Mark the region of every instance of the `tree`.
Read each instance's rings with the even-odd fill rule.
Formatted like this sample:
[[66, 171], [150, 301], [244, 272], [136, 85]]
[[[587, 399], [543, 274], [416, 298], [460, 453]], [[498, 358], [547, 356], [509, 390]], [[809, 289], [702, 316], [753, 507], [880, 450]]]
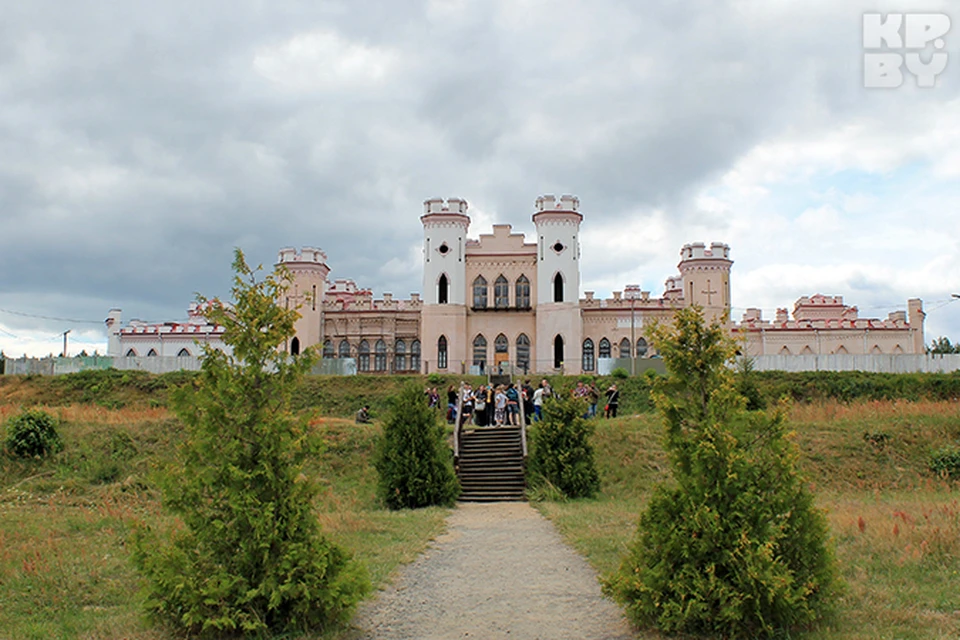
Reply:
[[927, 349], [927, 353], [932, 354], [947, 354], [960, 353], [960, 343], [954, 345], [946, 336], [935, 339]]
[[391, 399], [389, 411], [384, 421], [383, 434], [378, 442], [375, 463], [379, 476], [378, 490], [382, 498], [390, 509], [417, 508], [435, 505], [451, 505], [459, 493], [459, 484], [453, 469], [451, 451], [445, 440], [445, 429], [438, 419], [438, 413], [428, 407], [421, 388], [416, 382], [405, 384], [397, 396]]
[[594, 432], [594, 423], [583, 418], [587, 408], [584, 400], [563, 395], [546, 397], [543, 407], [543, 418], [531, 431], [531, 445], [530, 470], [535, 482], [540, 478], [555, 486], [564, 496], [571, 498], [594, 497], [600, 489], [599, 474], [595, 464], [594, 453], [590, 438]]
[[657, 325], [651, 333], [669, 373], [656, 383], [655, 400], [666, 427], [665, 443], [673, 473], [673, 483], [657, 486], [641, 518], [635, 538], [618, 572], [605, 582], [605, 591], [624, 604], [633, 621], [672, 633], [700, 633], [734, 637], [766, 637], [812, 623], [824, 615], [837, 587], [835, 563], [829, 547], [826, 520], [796, 469], [797, 449], [784, 432], [785, 406], [769, 414], [747, 411], [730, 364], [736, 349], [720, 323], [705, 324], [700, 308], [678, 310], [673, 326]]
[[298, 312], [275, 304], [290, 286], [290, 274], [282, 267], [259, 281], [238, 248], [234, 258], [233, 306], [198, 295], [208, 321], [224, 327], [223, 341], [232, 350], [231, 354], [205, 346], [199, 378], [173, 393], [172, 406], [187, 430], [176, 465], [163, 484], [164, 506], [182, 520], [184, 527], [162, 542], [146, 527], [134, 536], [134, 563], [146, 579], [146, 605], [151, 612], [192, 634], [211, 635], [319, 629], [344, 619], [370, 586], [363, 571], [342, 551], [323, 537], [310, 503], [316, 492], [315, 483], [301, 472], [312, 445], [304, 422], [291, 415], [289, 396], [316, 356], [311, 350], [291, 360], [280, 348], [293, 333]]

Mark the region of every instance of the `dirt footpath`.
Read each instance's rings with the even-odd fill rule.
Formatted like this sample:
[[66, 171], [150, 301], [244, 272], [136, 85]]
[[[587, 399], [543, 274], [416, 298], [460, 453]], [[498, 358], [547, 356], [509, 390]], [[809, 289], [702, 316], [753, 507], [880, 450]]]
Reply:
[[356, 633], [350, 637], [373, 640], [476, 638], [482, 640], [512, 639], [517, 640], [625, 640], [635, 638], [618, 607], [601, 595], [596, 574], [586, 561], [562, 542], [552, 524], [526, 503], [461, 504], [447, 520], [448, 530], [417, 560], [403, 569], [394, 584], [363, 605], [355, 619]]

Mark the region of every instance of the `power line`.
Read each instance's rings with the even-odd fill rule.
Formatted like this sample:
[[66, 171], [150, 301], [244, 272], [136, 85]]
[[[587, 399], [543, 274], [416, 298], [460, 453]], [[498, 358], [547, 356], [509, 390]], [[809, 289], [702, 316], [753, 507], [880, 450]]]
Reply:
[[34, 318], [58, 321], [76, 323], [103, 324], [103, 320], [87, 320], [70, 318], [54, 317], [43, 315], [26, 313], [0, 308], [0, 312], [23, 317]]

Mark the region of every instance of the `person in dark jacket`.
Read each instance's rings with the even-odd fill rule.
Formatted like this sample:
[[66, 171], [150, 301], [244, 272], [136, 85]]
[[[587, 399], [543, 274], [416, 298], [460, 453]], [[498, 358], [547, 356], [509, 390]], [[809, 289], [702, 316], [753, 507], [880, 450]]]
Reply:
[[619, 400], [619, 391], [615, 383], [610, 386], [606, 392], [607, 403], [605, 409], [605, 418], [615, 418], [617, 415]]

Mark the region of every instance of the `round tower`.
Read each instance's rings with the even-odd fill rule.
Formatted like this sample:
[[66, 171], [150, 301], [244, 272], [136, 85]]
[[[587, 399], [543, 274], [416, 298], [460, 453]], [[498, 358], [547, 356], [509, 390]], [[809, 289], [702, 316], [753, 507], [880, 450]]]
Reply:
[[466, 315], [466, 245], [470, 219], [466, 213], [468, 206], [467, 201], [457, 198], [442, 199], [435, 198], [424, 201], [424, 212], [421, 218], [424, 230], [423, 259], [423, 282], [421, 320], [422, 365], [424, 374], [434, 371], [464, 372], [467, 358]]
[[322, 343], [322, 307], [329, 268], [326, 263], [327, 257], [323, 251], [310, 247], [305, 247], [299, 252], [294, 248], [288, 247], [280, 250], [276, 267], [285, 266], [292, 276], [291, 286], [278, 303], [287, 308], [297, 308], [301, 316], [295, 324], [295, 336], [291, 338], [286, 347], [287, 353], [298, 354], [308, 347]]
[[424, 229], [423, 264], [423, 304], [466, 304], [466, 275], [465, 246], [470, 219], [466, 214], [468, 206], [467, 201], [456, 198], [449, 198], [446, 202], [438, 197], [424, 201], [424, 214], [421, 219]]
[[683, 298], [685, 307], [696, 304], [703, 308], [705, 318], [708, 322], [726, 315], [729, 321], [731, 304], [730, 287], [730, 272], [733, 261], [729, 259], [730, 247], [724, 243], [712, 242], [709, 250], [703, 242], [684, 245], [681, 251], [681, 259], [678, 266], [683, 282]]
[[532, 218], [537, 232], [537, 332], [535, 350], [537, 357], [537, 369], [541, 371], [561, 370], [576, 373], [580, 371], [582, 326], [579, 307], [580, 259], [579, 230], [583, 217], [579, 210], [579, 199], [571, 195], [563, 195], [558, 199], [551, 195], [543, 195], [535, 201], [536, 212]]

